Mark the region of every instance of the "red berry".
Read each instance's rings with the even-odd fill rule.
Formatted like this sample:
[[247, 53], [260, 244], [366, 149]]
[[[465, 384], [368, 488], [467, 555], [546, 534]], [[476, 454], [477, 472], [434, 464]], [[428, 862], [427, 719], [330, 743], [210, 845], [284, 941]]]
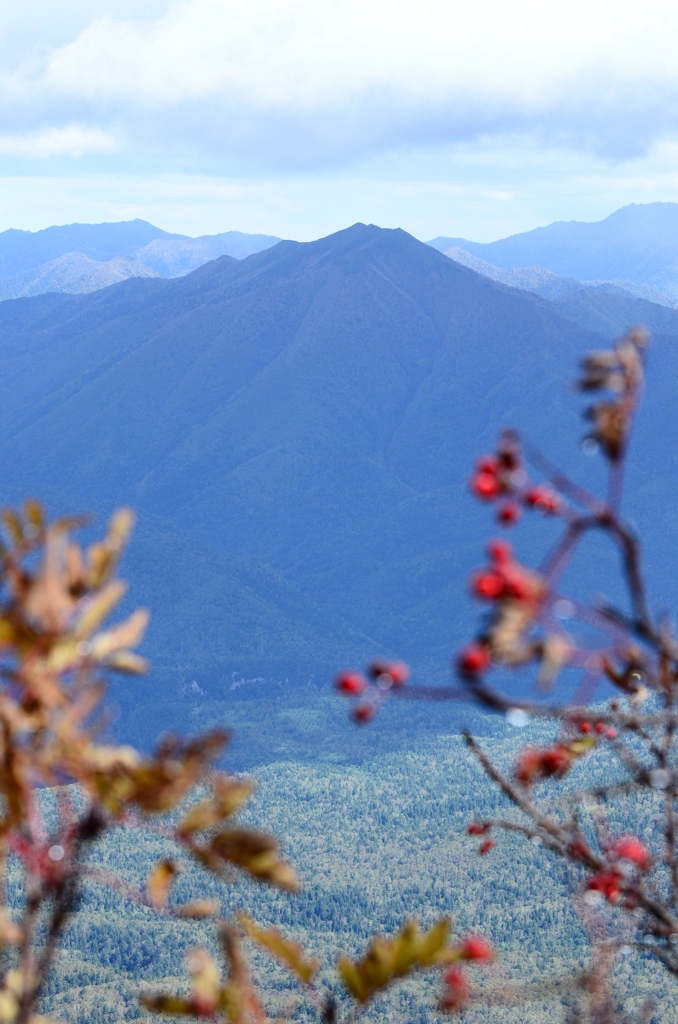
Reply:
[[638, 867], [640, 871], [647, 871], [651, 865], [651, 857], [649, 852], [642, 842], [636, 837], [632, 836], [626, 836], [619, 839], [615, 842], [610, 852], [613, 856], [622, 860], [630, 861]]
[[388, 672], [394, 686], [401, 686], [406, 684], [410, 676], [410, 668], [403, 662], [394, 662], [389, 665]]
[[494, 539], [489, 541], [486, 548], [489, 558], [498, 565], [503, 565], [507, 564], [512, 560], [513, 550], [510, 543], [502, 539]]
[[497, 498], [501, 491], [501, 486], [497, 477], [494, 473], [482, 472], [477, 474], [472, 478], [470, 486], [476, 496], [482, 500], [491, 501]]
[[524, 496], [524, 500], [526, 504], [548, 514], [554, 514], [560, 506], [560, 497], [548, 487], [541, 485], [529, 489]]
[[461, 948], [461, 952], [464, 959], [479, 962], [489, 962], [493, 960], [494, 956], [494, 952], [490, 943], [482, 937], [478, 936], [472, 936], [465, 940]]
[[409, 667], [403, 662], [391, 662], [381, 659], [375, 659], [368, 665], [368, 672], [374, 679], [378, 679], [382, 678], [387, 684], [391, 684], [395, 686], [400, 686], [405, 684], [409, 678], [410, 672]]
[[469, 986], [468, 981], [463, 971], [455, 966], [447, 971], [444, 978], [446, 987], [441, 1000], [441, 1008], [448, 1011], [461, 1011], [467, 1003], [469, 996]]
[[485, 822], [483, 823], [471, 823], [467, 828], [467, 834], [472, 835], [485, 835], [490, 830], [491, 826], [490, 822]]
[[486, 839], [480, 846], [477, 851], [480, 856], [486, 855], [495, 845], [493, 839]]
[[590, 723], [586, 721], [579, 722], [579, 728], [582, 733], [587, 734], [591, 732], [592, 727]]
[[605, 727], [604, 723], [600, 722], [598, 722], [595, 726], [595, 731], [598, 735], [602, 735], [605, 731]]
[[522, 784], [527, 785], [537, 780], [554, 776], [562, 777], [567, 771], [572, 759], [570, 752], [564, 746], [558, 745], [552, 748], [540, 749], [526, 749], [520, 755], [514, 767], [514, 775]]
[[542, 756], [541, 766], [543, 774], [548, 777], [549, 776], [563, 773], [569, 767], [570, 759], [564, 748], [557, 747], [553, 749], [545, 751]]
[[364, 702], [355, 706], [351, 712], [351, 717], [356, 724], [366, 724], [373, 720], [376, 714], [376, 708], [374, 704], [366, 702]]
[[502, 573], [507, 591], [509, 595], [519, 601], [523, 601], [534, 596], [534, 588], [530, 580], [519, 568], [512, 566], [507, 566], [502, 569]]
[[477, 459], [475, 465], [477, 473], [497, 474], [500, 468], [500, 461], [496, 456], [490, 455], [483, 455]]
[[364, 692], [367, 686], [367, 681], [361, 674], [355, 671], [346, 671], [338, 674], [335, 678], [334, 685], [336, 690], [341, 693], [353, 696], [359, 696]]
[[621, 892], [619, 884], [621, 876], [617, 870], [611, 871], [601, 871], [592, 876], [587, 885], [588, 890], [600, 892], [609, 902], [614, 903], [619, 899]]
[[611, 739], [609, 740], [615, 739], [617, 735], [617, 730], [613, 727], [609, 727], [605, 733], [606, 738]]
[[518, 503], [514, 501], [507, 501], [500, 505], [497, 510], [497, 519], [501, 524], [509, 526], [518, 523], [521, 517], [522, 513], [521, 509]]
[[502, 596], [505, 588], [504, 582], [501, 576], [496, 573], [490, 572], [480, 572], [473, 575], [470, 582], [472, 592], [479, 597], [490, 600], [494, 600]]
[[459, 667], [463, 672], [475, 675], [485, 671], [489, 668], [490, 664], [489, 653], [486, 646], [476, 642], [470, 644], [460, 653], [459, 660]]

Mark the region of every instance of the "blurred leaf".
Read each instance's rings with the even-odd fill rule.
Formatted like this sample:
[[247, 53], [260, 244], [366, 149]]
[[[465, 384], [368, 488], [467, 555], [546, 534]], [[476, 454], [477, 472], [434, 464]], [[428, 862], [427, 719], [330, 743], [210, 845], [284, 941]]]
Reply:
[[22, 503], [22, 510], [25, 518], [32, 526], [38, 530], [42, 529], [45, 519], [44, 508], [37, 500], [28, 498]]
[[149, 612], [145, 609], [137, 609], [127, 620], [104, 633], [94, 637], [91, 643], [92, 656], [98, 660], [103, 659], [115, 652], [123, 649], [137, 646], [142, 639], [149, 620]]
[[110, 519], [108, 534], [104, 542], [93, 544], [88, 550], [88, 561], [90, 568], [89, 581], [90, 587], [98, 587], [105, 583], [116, 566], [133, 528], [135, 520], [135, 516], [131, 509], [120, 509]]
[[147, 880], [146, 887], [150, 902], [154, 908], [160, 909], [166, 906], [168, 901], [170, 888], [177, 873], [177, 866], [171, 860], [162, 860], [154, 867]]
[[12, 509], [6, 508], [0, 514], [0, 519], [11, 542], [15, 545], [20, 544], [23, 540], [23, 530], [20, 519]]
[[135, 653], [128, 651], [120, 651], [107, 658], [105, 663], [108, 668], [125, 673], [136, 675], [141, 675], [145, 674], [149, 671], [150, 665], [148, 661]]
[[[148, 813], [161, 813], [172, 809], [203, 776], [206, 770], [224, 749], [229, 735], [223, 730], [214, 730], [188, 742], [175, 738], [170, 738], [161, 743], [154, 758], [144, 761], [131, 759], [128, 752], [124, 757], [118, 757], [117, 752], [127, 751], [131, 748], [107, 748], [110, 752], [108, 762], [99, 760], [96, 775], [96, 790], [99, 798], [112, 813], [119, 814], [133, 804]], [[99, 748], [93, 748], [92, 757], [96, 764]]]
[[190, 809], [181, 821], [178, 828], [179, 834], [186, 835], [204, 830], [219, 823], [234, 813], [250, 798], [256, 787], [252, 781], [234, 779], [227, 776], [219, 776], [212, 782], [213, 790], [209, 797]]
[[78, 640], [82, 640], [90, 636], [108, 616], [113, 609], [120, 601], [126, 592], [127, 588], [126, 584], [119, 580], [115, 580], [103, 587], [96, 597], [88, 601], [84, 611], [77, 623], [73, 633]]
[[0, 907], [0, 948], [9, 945], [17, 945], [22, 941], [23, 935], [23, 929], [12, 920], [6, 909]]
[[312, 959], [306, 959], [302, 948], [298, 943], [288, 940], [275, 928], [264, 929], [260, 927], [244, 913], [240, 912], [237, 916], [240, 923], [249, 937], [258, 944], [266, 949], [279, 959], [305, 984], [309, 984], [317, 970], [319, 966], [319, 961]]
[[221, 860], [237, 865], [247, 871], [257, 880], [292, 890], [298, 889], [299, 885], [294, 869], [288, 864], [279, 860], [277, 855], [278, 845], [274, 839], [261, 833], [244, 830], [232, 830], [215, 835], [202, 849], [207, 863], [214, 867]]
[[446, 949], [450, 925], [449, 919], [443, 918], [422, 934], [414, 921], [407, 921], [400, 933], [390, 940], [379, 936], [373, 938], [363, 959], [355, 963], [344, 957], [340, 958], [337, 967], [346, 987], [358, 1002], [365, 1003], [394, 980], [406, 976], [416, 969], [436, 966], [458, 957], [454, 951]]
[[190, 1000], [183, 998], [170, 995], [158, 994], [160, 995], [142, 994], [139, 998], [141, 1005], [146, 1009], [152, 1012], [174, 1015], [188, 1015], [195, 1016], [195, 1010]]
[[197, 948], [188, 951], [186, 958], [186, 965], [191, 975], [192, 1003], [204, 1013], [213, 1013], [219, 1002], [221, 987], [221, 973], [217, 965], [206, 949]]
[[180, 917], [190, 919], [197, 919], [215, 916], [219, 913], [220, 906], [218, 902], [214, 900], [197, 900], [174, 908], [176, 914]]
[[231, 1024], [242, 1024], [247, 1019], [257, 1024], [266, 1024], [268, 1019], [262, 1008], [249, 976], [246, 962], [242, 955], [237, 935], [234, 928], [226, 922], [221, 922], [219, 930], [225, 957], [229, 970], [229, 978], [227, 983], [222, 989], [220, 997], [220, 1008]]

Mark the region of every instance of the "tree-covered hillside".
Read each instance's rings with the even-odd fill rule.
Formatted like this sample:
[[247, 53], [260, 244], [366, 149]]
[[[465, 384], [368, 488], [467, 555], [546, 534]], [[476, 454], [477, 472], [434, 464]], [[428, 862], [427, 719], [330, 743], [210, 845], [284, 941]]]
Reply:
[[211, 698], [228, 699], [233, 678], [324, 682], [337, 665], [385, 650], [409, 659], [421, 677], [443, 678], [450, 651], [469, 628], [463, 580], [478, 558], [485, 525], [470, 512], [465, 483], [473, 455], [506, 420], [523, 424], [539, 442], [547, 440], [555, 403], [569, 439], [580, 427], [562, 389], [566, 369], [594, 339], [543, 301], [484, 279], [403, 233], [359, 225], [309, 245], [286, 242], [237, 263], [219, 260], [178, 281], [130, 281], [90, 296], [39, 298], [0, 304], [2, 375], [0, 390], [4, 500], [39, 492], [52, 510], [109, 509], [122, 502], [137, 508], [141, 524], [131, 552], [134, 597], [154, 609], [147, 649], [155, 672], [141, 694], [116, 693], [129, 722], [138, 730], [137, 705], [179, 703], [173, 721], [180, 728], [185, 718], [178, 695], [195, 681]]
[[[188, 865], [176, 888], [177, 903], [193, 897], [218, 897], [226, 910], [242, 907], [263, 923], [274, 923], [322, 957], [322, 981], [341, 993], [333, 967], [340, 952], [360, 953], [373, 931], [393, 932], [411, 915], [428, 924], [442, 914], [452, 915], [458, 935], [477, 930], [489, 935], [498, 948], [498, 963], [477, 980], [482, 984], [553, 977], [590, 964], [587, 935], [570, 896], [578, 889], [577, 874], [519, 837], [503, 836], [489, 856], [477, 857], [478, 841], [465, 834], [469, 821], [508, 809], [456, 736], [432, 733], [408, 749], [366, 756], [361, 764], [275, 762], [257, 772], [260, 789], [242, 822], [263, 824], [283, 838], [284, 851], [297, 865], [305, 888], [295, 897], [244, 882], [225, 888]], [[156, 915], [102, 886], [89, 886], [85, 902], [68, 930], [59, 964], [49, 983], [44, 1009], [64, 1020], [110, 1024], [143, 1016], [135, 1000], [139, 988], [178, 987], [185, 979], [182, 960], [186, 950], [198, 942], [214, 942], [209, 925], [187, 924]], [[142, 887], [153, 859], [171, 852], [166, 840], [152, 834], [122, 829], [99, 845], [93, 862]], [[661, 973], [645, 953], [617, 959], [618, 999], [636, 1010], [650, 990], [660, 993], [665, 1008], [652, 1021], [669, 1024], [678, 1006], [676, 983]], [[435, 1008], [436, 983], [423, 977], [406, 983], [376, 1002], [367, 1019], [431, 1022], [441, 1019]], [[468, 1020], [513, 1024], [564, 1020], [570, 999], [566, 993], [516, 1007], [472, 1008]], [[294, 1013], [294, 1020], [315, 1019], [287, 976], [256, 952], [253, 960], [270, 1008]], [[519, 731], [494, 718], [491, 735], [481, 741], [497, 763], [507, 769], [519, 745], [547, 737], [554, 727], [534, 725]], [[572, 788], [599, 772], [602, 764], [595, 757], [577, 770], [564, 788]], [[630, 808], [608, 809], [611, 831], [623, 832]], [[643, 816], [641, 834], [653, 850], [657, 842], [649, 806]], [[334, 700], [327, 708], [327, 727], [335, 728], [343, 709]], [[373, 741], [361, 732], [368, 752]]]

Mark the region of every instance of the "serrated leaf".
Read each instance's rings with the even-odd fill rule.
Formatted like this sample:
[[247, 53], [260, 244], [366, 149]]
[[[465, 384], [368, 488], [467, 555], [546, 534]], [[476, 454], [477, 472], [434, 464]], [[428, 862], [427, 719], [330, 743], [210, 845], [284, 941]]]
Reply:
[[244, 913], [240, 912], [237, 916], [240, 923], [248, 936], [259, 945], [266, 949], [279, 959], [305, 984], [310, 983], [319, 966], [319, 961], [312, 959], [307, 959], [301, 946], [297, 943], [287, 939], [275, 928], [264, 929], [260, 927]]

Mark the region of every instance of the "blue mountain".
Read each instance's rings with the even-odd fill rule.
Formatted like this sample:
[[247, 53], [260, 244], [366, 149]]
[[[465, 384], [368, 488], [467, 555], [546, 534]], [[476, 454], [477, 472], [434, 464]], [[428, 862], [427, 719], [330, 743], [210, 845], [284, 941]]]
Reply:
[[63, 226], [54, 226], [34, 232], [12, 229], [0, 233], [0, 278], [9, 277], [49, 262], [69, 253], [77, 252], [97, 261], [106, 262], [116, 257], [127, 255], [155, 240], [183, 239], [187, 236], [168, 233], [140, 219], [131, 221], [99, 224], [74, 224]]
[[9, 230], [0, 233], [0, 300], [39, 295], [47, 292], [88, 293], [131, 277], [171, 277], [180, 276], [219, 256], [242, 258], [267, 248], [279, 241], [278, 237], [233, 231], [193, 238], [166, 232], [138, 219], [128, 222], [55, 226], [36, 232]]
[[632, 204], [615, 212], [601, 222], [587, 223], [573, 221], [556, 223], [489, 243], [478, 243], [459, 238], [439, 237], [428, 243], [442, 252], [456, 246], [497, 267], [506, 268], [539, 266], [557, 274], [583, 281], [626, 281], [648, 286], [674, 299], [678, 298], [678, 204], [667, 202]]
[[[663, 552], [678, 542], [673, 506], [678, 498], [675, 381], [678, 377], [678, 312], [637, 300], [595, 295], [557, 305], [479, 275], [405, 233], [359, 224], [313, 243], [283, 242], [240, 261], [222, 257], [177, 280], [132, 279], [86, 296], [48, 295], [0, 303], [0, 449], [3, 503], [29, 494], [41, 496], [53, 512], [95, 509], [102, 518], [123, 502], [139, 510], [139, 527], [127, 567], [134, 603], [148, 603], [154, 614], [145, 650], [155, 665], [151, 679], [117, 687], [122, 733], [142, 743], [162, 725], [187, 729], [197, 693], [204, 716], [222, 720], [246, 690], [275, 695], [313, 680], [326, 686], [333, 669], [379, 652], [409, 659], [418, 679], [446, 680], [450, 653], [473, 630], [477, 614], [466, 594], [466, 574], [483, 561], [483, 540], [496, 532], [489, 510], [475, 506], [465, 486], [475, 454], [490, 450], [501, 425], [518, 424], [567, 469], [595, 487], [603, 467], [580, 453], [579, 401], [568, 389], [578, 357], [639, 317], [657, 316], [648, 393], [628, 474], [633, 496], [628, 511], [646, 534], [652, 584], [660, 601], [676, 605], [678, 586]], [[552, 524], [537, 519], [514, 536], [519, 555], [537, 559], [554, 537]], [[615, 568], [612, 552], [586, 558], [582, 586], [600, 588], [597, 570]]]

